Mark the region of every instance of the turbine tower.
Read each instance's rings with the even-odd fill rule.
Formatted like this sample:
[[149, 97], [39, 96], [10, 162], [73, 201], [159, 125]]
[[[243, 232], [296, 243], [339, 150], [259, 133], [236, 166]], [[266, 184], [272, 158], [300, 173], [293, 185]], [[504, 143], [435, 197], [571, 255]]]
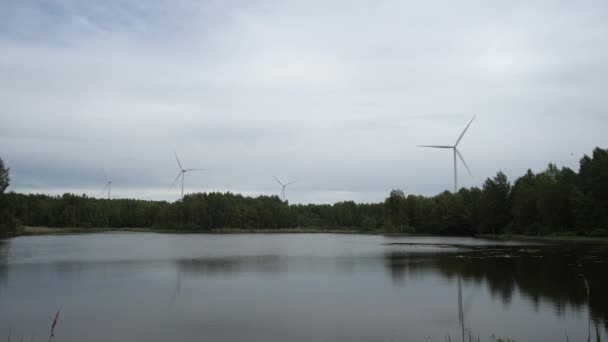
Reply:
[[176, 160], [179, 167], [180, 171], [169, 189], [170, 191], [181, 176], [181, 197], [183, 200], [184, 194], [184, 180], [186, 172], [195, 171], [202, 171], [205, 169], [184, 169], [176, 153], [174, 153], [175, 155]]
[[471, 177], [473, 176], [461, 153], [457, 148], [458, 145], [476, 116], [474, 116], [469, 123], [462, 132], [454, 145], [418, 145], [417, 147], [437, 148], [446, 149], [453, 149], [454, 177], [454, 192], [456, 193], [458, 190], [457, 165], [457, 157], [459, 158], [467, 170]]
[[280, 181], [277, 177], [273, 176], [273, 177], [281, 186], [281, 193], [282, 201], [285, 201], [285, 191], [287, 186], [297, 181], [295, 181], [295, 180], [285, 184]]
[[112, 181], [108, 179], [107, 175], [105, 171], [106, 170], [103, 170], [104, 174], [104, 179], [105, 177], [106, 184], [102, 191], [102, 193], [106, 191], [107, 189], [107, 194], [108, 200], [111, 199], [111, 189]]

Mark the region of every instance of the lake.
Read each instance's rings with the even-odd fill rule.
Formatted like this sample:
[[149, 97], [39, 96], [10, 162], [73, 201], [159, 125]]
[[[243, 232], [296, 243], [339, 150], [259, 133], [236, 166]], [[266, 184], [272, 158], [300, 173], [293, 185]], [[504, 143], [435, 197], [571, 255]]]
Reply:
[[[440, 341], [449, 335], [452, 341], [460, 341], [463, 334], [486, 341], [491, 334], [523, 341], [565, 341], [565, 333], [574, 341], [586, 341], [590, 321], [593, 339], [597, 328], [605, 342], [608, 311], [608, 245], [519, 243], [467, 238], [435, 237], [398, 237], [339, 234], [250, 234], [216, 235], [133, 233], [103, 233], [79, 235], [22, 237], [0, 241], [0, 339], [11, 333], [13, 340], [47, 341], [53, 314], [61, 309], [54, 341]], [[587, 277], [591, 300], [587, 299], [585, 280], [580, 274]]]

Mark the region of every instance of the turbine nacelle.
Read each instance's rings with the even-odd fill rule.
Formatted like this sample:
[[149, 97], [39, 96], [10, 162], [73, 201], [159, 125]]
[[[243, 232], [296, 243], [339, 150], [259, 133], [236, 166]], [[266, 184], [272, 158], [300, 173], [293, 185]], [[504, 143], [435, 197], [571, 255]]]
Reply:
[[285, 191], [287, 186], [296, 182], [296, 180], [286, 183], [282, 183], [276, 176], [273, 176], [273, 177], [280, 186], [281, 184], [281, 198], [284, 202], [285, 200]]
[[473, 175], [463, 157], [461, 153], [457, 147], [461, 141], [476, 116], [474, 116], [459, 136], [455, 144], [453, 145], [417, 145], [417, 147], [432, 148], [449, 149], [453, 149], [454, 159], [454, 192], [457, 192], [458, 188], [457, 181], [457, 159], [460, 159], [463, 164], [470, 175], [473, 177]]
[[180, 171], [179, 172], [177, 176], [174, 180], [169, 189], [169, 191], [172, 189], [175, 184], [180, 178], [181, 176], [181, 197], [183, 200], [184, 194], [184, 181], [185, 175], [187, 172], [194, 171], [204, 171], [204, 169], [200, 169], [196, 168], [192, 169], [184, 169], [176, 153], [174, 153]]
[[105, 193], [107, 189], [107, 196], [109, 200], [111, 197], [111, 189], [112, 181], [109, 179], [108, 178], [106, 173], [105, 170], [103, 170], [104, 176], [106, 183], [102, 191], [102, 193]]

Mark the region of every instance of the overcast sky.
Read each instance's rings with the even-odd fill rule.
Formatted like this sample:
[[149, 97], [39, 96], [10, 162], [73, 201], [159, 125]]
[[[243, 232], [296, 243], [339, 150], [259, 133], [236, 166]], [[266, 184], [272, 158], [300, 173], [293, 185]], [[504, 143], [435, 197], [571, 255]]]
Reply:
[[291, 203], [329, 203], [346, 200], [369, 202], [383, 200], [393, 188], [401, 188], [408, 194], [432, 195], [453, 187], [451, 151], [418, 148], [416, 144], [453, 144], [473, 115], [478, 115], [459, 146], [475, 177], [470, 177], [459, 162], [460, 186], [478, 186], [501, 169], [512, 179], [528, 170], [542, 171], [550, 161], [577, 170], [578, 160], [596, 146], [608, 147], [608, 1], [535, 1], [413, 1], [96, 1], [62, 0], [48, 1], [4, 0], [0, 2], [0, 156], [11, 169], [11, 191], [57, 194], [72, 192], [101, 197], [105, 169], [112, 180], [116, 197], [176, 200], [180, 189], [167, 190], [179, 171], [173, 153], [177, 151], [185, 168], [206, 168], [204, 172], [186, 175], [186, 192], [229, 191], [251, 195], [280, 193], [273, 174], [285, 181], [298, 180], [286, 190]]

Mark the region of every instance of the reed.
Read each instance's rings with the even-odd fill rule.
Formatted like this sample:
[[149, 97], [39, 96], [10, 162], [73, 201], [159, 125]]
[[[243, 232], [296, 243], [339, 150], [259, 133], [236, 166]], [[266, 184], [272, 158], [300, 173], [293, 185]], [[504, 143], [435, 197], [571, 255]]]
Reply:
[[54, 338], [55, 332], [55, 328], [57, 324], [59, 318], [60, 310], [57, 310], [52, 322], [50, 335], [49, 337], [49, 341], [50, 341]]

